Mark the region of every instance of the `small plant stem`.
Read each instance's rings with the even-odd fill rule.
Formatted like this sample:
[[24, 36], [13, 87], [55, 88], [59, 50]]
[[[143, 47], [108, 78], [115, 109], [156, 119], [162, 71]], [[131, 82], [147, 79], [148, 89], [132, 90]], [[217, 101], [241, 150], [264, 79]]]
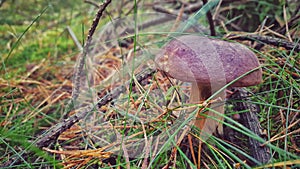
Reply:
[[[212, 15], [210, 11], [207, 11], [206, 15], [210, 26], [210, 35], [212, 36], [216, 36], [215, 27], [214, 28], [214, 23]], [[203, 0], [203, 4], [204, 6], [207, 2], [207, 0]]]

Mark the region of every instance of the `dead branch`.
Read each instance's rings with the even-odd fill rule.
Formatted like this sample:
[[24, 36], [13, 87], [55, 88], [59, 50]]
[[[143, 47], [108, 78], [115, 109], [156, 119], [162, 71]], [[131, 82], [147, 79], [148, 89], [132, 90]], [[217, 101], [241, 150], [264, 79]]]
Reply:
[[[210, 35], [212, 36], [216, 36], [216, 31], [215, 30], [213, 18], [211, 13], [210, 10], [206, 13], [206, 16], [210, 26]], [[203, 0], [203, 4], [204, 6], [207, 2], [207, 0]]]
[[300, 50], [300, 44], [291, 42], [281, 39], [268, 36], [263, 36], [251, 34], [252, 35], [243, 35], [231, 34], [227, 37], [230, 39], [245, 40], [253, 41], [264, 44], [267, 44], [279, 47], [283, 47], [287, 49], [288, 50], [294, 50], [295, 52], [299, 52]]
[[[49, 146], [50, 145], [54, 142], [55, 142], [58, 137], [61, 133], [65, 131], [80, 120], [84, 118], [88, 113], [92, 111], [95, 107], [88, 106], [83, 108], [82, 109], [82, 110], [78, 112], [66, 119], [47, 130], [47, 132], [41, 136], [39, 138], [36, 142], [36, 146], [40, 148]], [[126, 90], [126, 86], [130, 85], [130, 80], [123, 85], [116, 88], [111, 92], [106, 95], [98, 101], [98, 105], [96, 106], [100, 107], [100, 108], [119, 96], [121, 95], [119, 94], [123, 92]], [[146, 70], [142, 72], [136, 76], [137, 81], [140, 82], [149, 77], [156, 71], [152, 69], [146, 69]], [[134, 82], [132, 85], [134, 86]]]
[[85, 61], [86, 56], [89, 51], [89, 47], [91, 46], [92, 38], [97, 27], [100, 19], [103, 13], [106, 8], [111, 2], [111, 0], [108, 0], [102, 4], [99, 9], [94, 19], [91, 27], [88, 34], [86, 42], [83, 49], [83, 53], [79, 56], [79, 59], [78, 64], [75, 70], [74, 79], [74, 87], [72, 93], [72, 99], [75, 100], [76, 100], [79, 94], [80, 84], [80, 76], [83, 71], [83, 69]]
[[[242, 89], [234, 89], [234, 93], [235, 94], [231, 95], [230, 99], [235, 100], [241, 100], [237, 102], [233, 102], [234, 106], [234, 110], [239, 111], [243, 111], [247, 110], [247, 112], [243, 113], [240, 114], [240, 123], [242, 124], [249, 129], [256, 135], [260, 137], [263, 137], [262, 127], [260, 125], [257, 115], [259, 112], [258, 106], [249, 102], [249, 94], [245, 89], [241, 88]], [[268, 163], [271, 157], [271, 155], [267, 146], [261, 146], [262, 143], [253, 138], [249, 137], [248, 138], [248, 147], [250, 150], [251, 156], [258, 161], [264, 164]], [[238, 138], [241, 134], [241, 137], [246, 137], [240, 133], [236, 133], [238, 136], [234, 138], [232, 138], [228, 132], [226, 137], [230, 138], [232, 142], [236, 143], [238, 142], [236, 138]], [[253, 162], [249, 161], [251, 165], [255, 165], [257, 164], [252, 164]], [[231, 132], [237, 132], [231, 129], [230, 133]]]

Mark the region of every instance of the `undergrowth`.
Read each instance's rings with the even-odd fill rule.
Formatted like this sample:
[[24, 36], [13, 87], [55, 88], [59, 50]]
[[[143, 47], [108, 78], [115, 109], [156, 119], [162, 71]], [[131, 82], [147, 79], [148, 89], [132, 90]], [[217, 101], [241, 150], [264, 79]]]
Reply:
[[[62, 119], [67, 103], [71, 98], [74, 66], [81, 49], [77, 47], [67, 26], [75, 33], [77, 39], [82, 46], [85, 42], [87, 31], [97, 10], [95, 6], [78, 0], [72, 1], [50, 1], [30, 0], [26, 1], [4, 1], [1, 7], [0, 34], [1, 75], [0, 82], [0, 163], [9, 168], [43, 168], [47, 167], [62, 168], [78, 167], [87, 168], [147, 168], [160, 168], [168, 166], [175, 168], [196, 168], [199, 161], [202, 168], [235, 168], [239, 166], [250, 169], [251, 157], [246, 138], [241, 137], [239, 143], [231, 143], [221, 137], [215, 136], [203, 144], [203, 151], [198, 151], [198, 142], [202, 139], [197, 136], [197, 129], [192, 129], [179, 146], [175, 140], [176, 134], [166, 132], [173, 125], [179, 129], [188, 124], [188, 120], [178, 122], [179, 114], [191, 105], [187, 104], [190, 85], [169, 78], [157, 71], [142, 81], [137, 81], [133, 75], [142, 72], [148, 63], [153, 64], [148, 57], [142, 57], [135, 63], [143, 66], [125, 66], [133, 57], [140, 57], [138, 46], [143, 49], [154, 44], [159, 48], [163, 43], [163, 39], [169, 32], [152, 35], [139, 33], [140, 39], [126, 37], [125, 45], [119, 48], [111, 48], [108, 52], [97, 55], [97, 79], [101, 89], [97, 94], [100, 99], [119, 85], [126, 84], [125, 91], [97, 111], [91, 111], [87, 117], [61, 134], [53, 146], [42, 149], [36, 147], [35, 143], [41, 134]], [[299, 131], [300, 95], [300, 52], [266, 44], [261, 45], [257, 42], [240, 41], [240, 42], [253, 49], [260, 61], [263, 71], [263, 83], [257, 86], [248, 88], [250, 103], [259, 106], [258, 117], [263, 130], [260, 138], [231, 118], [235, 114], [244, 113], [248, 111], [235, 111], [228, 103], [226, 126], [259, 141], [269, 147], [271, 158], [266, 167], [299, 167], [300, 143]], [[215, 16], [215, 27], [219, 37], [226, 37], [225, 34], [247, 34], [247, 32], [281, 38], [299, 45], [299, 21], [289, 26], [288, 35], [285, 25], [292, 18], [300, 15], [294, 6], [300, 7], [298, 2], [274, 1], [233, 2], [224, 1]], [[120, 138], [127, 136], [141, 140], [145, 139], [145, 133], [149, 138], [165, 133], [168, 137], [162, 144], [160, 153], [151, 152], [147, 158], [139, 157], [126, 157], [123, 153], [131, 153], [119, 146], [110, 145], [116, 140], [115, 135], [109, 135], [105, 132], [118, 132], [122, 134]], [[119, 16], [126, 17], [128, 13], [137, 14], [136, 23], [140, 14], [151, 11], [152, 1], [139, 2], [135, 11], [134, 2], [125, 1], [121, 3], [113, 2], [102, 18], [98, 30], [101, 34], [105, 23], [114, 23], [113, 19]], [[166, 3], [164, 7], [179, 10], [180, 2]], [[202, 13], [200, 20], [205, 28], [209, 25]], [[159, 25], [157, 29], [163, 30], [170, 25]], [[111, 74], [117, 72], [117, 78], [110, 80]], [[145, 144], [134, 144], [138, 148], [142, 149]], [[252, 167], [265, 167], [256, 163]], [[103, 119], [110, 123], [100, 123]], [[68, 112], [70, 116], [77, 111]], [[201, 155], [201, 162], [196, 159]], [[102, 141], [109, 144], [103, 146]], [[108, 127], [103, 131], [98, 129]], [[210, 11], [214, 13], [215, 7]], [[105, 113], [103, 116], [98, 111]], [[117, 41], [121, 44], [125, 41]], [[199, 109], [206, 109], [200, 106]], [[120, 148], [117, 152], [116, 147]]]

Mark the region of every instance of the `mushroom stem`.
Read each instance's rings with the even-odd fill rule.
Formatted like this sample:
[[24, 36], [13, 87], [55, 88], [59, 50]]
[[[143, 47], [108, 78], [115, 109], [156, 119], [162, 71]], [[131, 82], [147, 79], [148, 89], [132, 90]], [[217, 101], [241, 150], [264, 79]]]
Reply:
[[[223, 116], [219, 116], [219, 115], [211, 111], [205, 111], [207, 112], [203, 112], [207, 115], [202, 115], [198, 111], [194, 125], [198, 128], [200, 129], [200, 135], [203, 136], [203, 139], [207, 138], [218, 129], [218, 134], [223, 134], [223, 130], [222, 123], [218, 122], [220, 121], [218, 120], [223, 121]], [[198, 83], [192, 83], [191, 94], [190, 99], [190, 103], [195, 104], [207, 100], [212, 94], [211, 90], [211, 86], [204, 86]], [[210, 107], [221, 114], [224, 114], [224, 105], [223, 101], [225, 100], [225, 91], [221, 91], [217, 96], [212, 99], [221, 99], [221, 102], [215, 102], [210, 105]], [[217, 119], [209, 118], [205, 117], [208, 116], [212, 116]]]

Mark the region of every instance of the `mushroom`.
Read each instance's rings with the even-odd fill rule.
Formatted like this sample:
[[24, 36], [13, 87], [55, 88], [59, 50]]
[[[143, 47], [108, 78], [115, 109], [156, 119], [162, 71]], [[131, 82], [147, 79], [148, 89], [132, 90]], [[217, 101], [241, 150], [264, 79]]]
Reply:
[[[219, 91], [227, 84], [231, 82], [231, 87], [245, 87], [259, 84], [262, 80], [262, 72], [256, 55], [250, 50], [243, 45], [197, 35], [183, 35], [173, 39], [163, 47], [161, 53], [156, 56], [155, 61], [157, 68], [168, 76], [186, 82], [191, 82], [192, 84], [190, 98], [190, 103], [196, 104], [204, 102], [214, 94], [216, 96], [211, 98], [215, 100], [218, 98], [222, 102], [215, 102], [209, 105], [211, 109], [213, 109], [221, 114], [224, 114], [224, 110], [225, 90]], [[200, 136], [204, 139], [208, 137], [217, 130], [219, 134], [223, 134], [222, 122], [223, 120], [223, 115], [219, 115], [213, 111], [206, 111], [205, 115], [198, 112], [195, 120], [194, 125], [200, 129]], [[245, 76], [240, 77], [245, 74]]]

